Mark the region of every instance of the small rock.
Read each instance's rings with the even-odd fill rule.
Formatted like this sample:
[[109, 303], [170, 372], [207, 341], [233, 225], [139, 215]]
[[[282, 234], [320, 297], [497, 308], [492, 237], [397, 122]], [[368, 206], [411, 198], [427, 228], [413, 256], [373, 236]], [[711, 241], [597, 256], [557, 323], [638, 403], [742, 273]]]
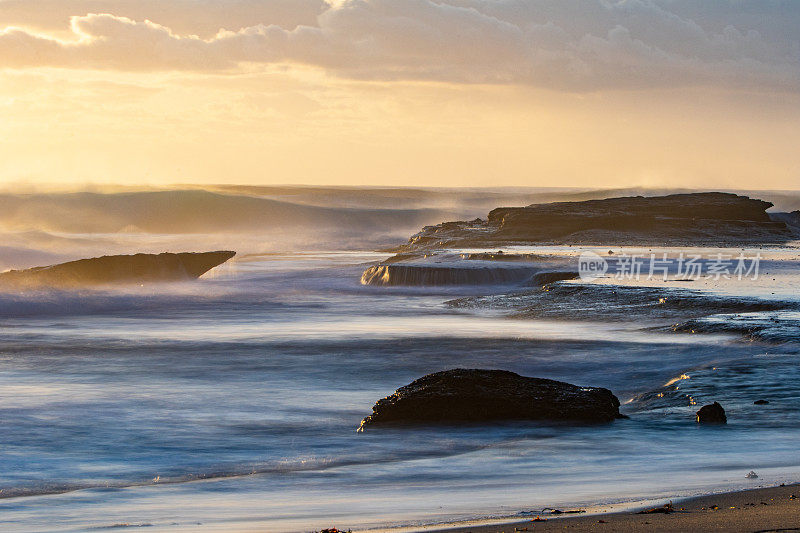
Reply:
[[755, 472], [751, 470], [745, 477], [749, 479], [756, 479], [759, 477]]
[[672, 503], [668, 503], [661, 507], [658, 507], [645, 510], [639, 512], [638, 514], [656, 514], [660, 513], [663, 514], [667, 514], [671, 513], [675, 511]]
[[719, 403], [715, 401], [713, 404], [705, 405], [696, 412], [696, 419], [698, 423], [707, 424], [726, 424], [727, 422], [725, 411]]
[[754, 405], [766, 405], [770, 403], [768, 400], [760, 399], [755, 401], [754, 400]]

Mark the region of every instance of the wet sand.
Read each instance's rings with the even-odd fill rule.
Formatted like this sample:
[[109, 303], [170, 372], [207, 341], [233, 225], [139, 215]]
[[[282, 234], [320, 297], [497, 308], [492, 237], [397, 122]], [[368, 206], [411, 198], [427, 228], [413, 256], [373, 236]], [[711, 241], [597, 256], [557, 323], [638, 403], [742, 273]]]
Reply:
[[451, 533], [511, 533], [522, 531], [537, 532], [560, 531], [625, 532], [636, 531], [657, 532], [694, 532], [698, 531], [763, 533], [772, 532], [800, 532], [800, 484], [749, 490], [695, 498], [673, 502], [675, 511], [668, 514], [638, 514], [639, 509], [629, 511], [601, 514], [562, 515], [558, 517], [540, 517], [547, 520], [538, 521], [528, 520], [500, 525], [462, 526], [446, 528], [431, 528], [426, 531], [439, 531]]

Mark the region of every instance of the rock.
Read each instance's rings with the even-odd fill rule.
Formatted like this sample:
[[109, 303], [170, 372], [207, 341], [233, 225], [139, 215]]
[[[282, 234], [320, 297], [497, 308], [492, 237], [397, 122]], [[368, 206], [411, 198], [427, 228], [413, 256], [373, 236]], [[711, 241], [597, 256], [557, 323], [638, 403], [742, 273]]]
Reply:
[[709, 192], [649, 197], [636, 196], [574, 202], [560, 202], [530, 205], [526, 207], [503, 207], [492, 210], [486, 221], [480, 220], [447, 222], [434, 226], [428, 226], [409, 240], [405, 250], [503, 246], [522, 243], [637, 244], [683, 244], [782, 243], [796, 238], [794, 228], [784, 219], [774, 219], [765, 211], [773, 205], [764, 201], [730, 193]]
[[755, 401], [754, 400], [754, 405], [766, 405], [770, 403], [768, 400], [760, 399]]
[[541, 272], [533, 275], [525, 284], [529, 286], [541, 286], [550, 284], [559, 281], [576, 279], [580, 276], [578, 272]]
[[444, 264], [416, 264], [402, 263], [380, 264], [367, 268], [362, 275], [361, 281], [362, 285], [389, 286], [431, 286], [454, 285], [477, 285], [519, 283], [530, 277], [534, 269], [530, 267], [484, 266], [464, 261], [460, 263]]
[[359, 432], [370, 426], [390, 424], [417, 423], [479, 422], [509, 420], [566, 421], [590, 423], [606, 423], [625, 416], [619, 413], [619, 400], [608, 389], [577, 386], [548, 379], [524, 377], [510, 371], [474, 369], [452, 369], [427, 375], [397, 390], [394, 394], [378, 401], [373, 408], [373, 413], [362, 421]]
[[194, 279], [235, 256], [234, 251], [216, 251], [199, 253], [172, 253], [105, 256], [96, 258], [78, 260], [44, 267], [39, 267], [23, 270], [16, 270], [0, 273], [0, 285], [18, 289], [40, 288], [44, 287], [73, 288], [85, 286], [109, 284], [130, 284], [148, 282], [180, 281]]
[[748, 479], [756, 479], [760, 477], [752, 470], [744, 476]]
[[675, 512], [672, 502], [669, 503], [664, 505], [664, 506], [652, 508], [644, 510], [638, 512], [638, 514], [669, 514]]
[[713, 404], [705, 405], [696, 412], [696, 419], [698, 423], [707, 424], [727, 424], [727, 418], [724, 409], [718, 402], [714, 402]]
[[[572, 267], [571, 260], [567, 258], [528, 253], [507, 253], [499, 250], [494, 252], [465, 252], [455, 253], [448, 251], [429, 253], [400, 253], [367, 268], [362, 274], [361, 281], [362, 285], [387, 286], [434, 286], [453, 285], [522, 284], [532, 279], [541, 284], [549, 283], [561, 279], [570, 279], [579, 275], [575, 272], [561, 272]], [[542, 276], [531, 278], [537, 274]]]

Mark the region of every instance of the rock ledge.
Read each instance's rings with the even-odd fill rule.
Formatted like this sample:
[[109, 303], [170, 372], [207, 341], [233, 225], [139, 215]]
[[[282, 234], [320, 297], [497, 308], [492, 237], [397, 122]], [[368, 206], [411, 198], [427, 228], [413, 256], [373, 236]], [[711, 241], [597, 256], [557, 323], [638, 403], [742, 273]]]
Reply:
[[118, 285], [153, 282], [183, 281], [197, 278], [236, 255], [234, 251], [213, 251], [215, 252], [143, 254], [106, 256], [79, 260], [54, 265], [0, 273], [0, 287], [6, 286], [18, 289], [26, 289], [47, 287], [68, 288], [96, 285]]

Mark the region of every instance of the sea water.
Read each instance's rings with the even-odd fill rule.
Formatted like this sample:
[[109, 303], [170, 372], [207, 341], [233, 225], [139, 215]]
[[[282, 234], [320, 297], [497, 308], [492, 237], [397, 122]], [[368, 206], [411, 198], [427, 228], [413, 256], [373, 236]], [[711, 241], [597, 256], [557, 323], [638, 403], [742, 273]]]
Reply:
[[[515, 287], [370, 287], [359, 284], [362, 271], [389, 254], [345, 251], [241, 255], [192, 283], [77, 292], [45, 291], [0, 295], [0, 528], [4, 531], [71, 531], [148, 526], [148, 530], [207, 530], [310, 531], [324, 528], [381, 529], [480, 518], [524, 517], [547, 508], [578, 507], [800, 481], [800, 342], [755, 340], [722, 328], [695, 335], [671, 331], [668, 320], [608, 319], [601, 313], [559, 318], [511, 317], [503, 310], [454, 307], [445, 303], [458, 298], [507, 294]], [[503, 369], [582, 385], [608, 387], [620, 398], [628, 418], [600, 426], [524, 423], [384, 429], [355, 433], [376, 400], [426, 373], [457, 367]], [[776, 249], [765, 264], [771, 275], [758, 279], [696, 284], [691, 289], [707, 293], [798, 301], [800, 264], [796, 249]], [[715, 400], [725, 405], [730, 422], [725, 426], [703, 427], [693, 421], [698, 406]], [[539, 247], [536, 252], [573, 254], [575, 250]], [[756, 407], [752, 401], [764, 398], [770, 404]], [[744, 478], [753, 469], [760, 478]], [[620, 283], [602, 278], [597, 284]]]

